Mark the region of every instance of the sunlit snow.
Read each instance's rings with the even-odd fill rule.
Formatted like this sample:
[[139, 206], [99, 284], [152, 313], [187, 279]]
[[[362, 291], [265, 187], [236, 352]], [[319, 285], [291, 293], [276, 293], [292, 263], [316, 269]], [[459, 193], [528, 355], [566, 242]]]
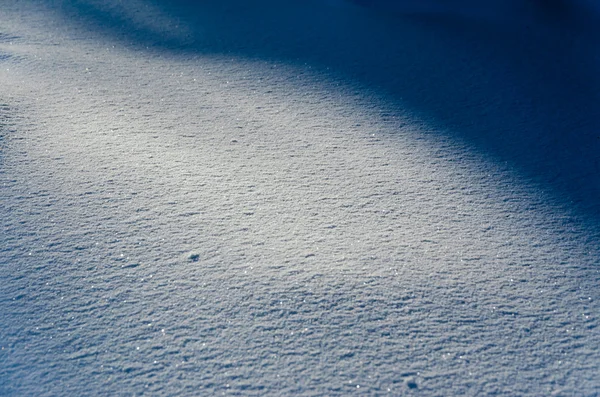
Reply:
[[599, 274], [600, 254], [600, 80], [598, 76], [600, 35], [597, 10], [585, 1], [482, 2], [294, 0], [284, 2], [117, 0], [35, 1], [4, 0], [0, 8], [0, 277], [0, 396], [230, 395], [267, 396], [423, 395], [428, 396], [503, 395], [597, 396], [600, 387]]

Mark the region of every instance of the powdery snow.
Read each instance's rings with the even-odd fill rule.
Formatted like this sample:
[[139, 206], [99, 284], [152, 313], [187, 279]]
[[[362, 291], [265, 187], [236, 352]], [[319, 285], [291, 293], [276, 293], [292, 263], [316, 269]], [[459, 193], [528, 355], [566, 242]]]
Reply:
[[[565, 26], [549, 15], [519, 9], [484, 28], [469, 16], [449, 10], [389, 10], [374, 3], [364, 8], [331, 1], [250, 2], [181, 2], [95, 0], [30, 2], [3, 0], [0, 13], [0, 220], [0, 396], [230, 395], [421, 395], [425, 396], [504, 395], [596, 396], [600, 389], [598, 166], [598, 80], [591, 72], [599, 54], [591, 52], [588, 65], [579, 57], [593, 47], [585, 39], [591, 16], [578, 9], [568, 13], [584, 22]], [[567, 44], [533, 50], [530, 60], [519, 58], [538, 37], [535, 29], [551, 38], [574, 31]], [[557, 67], [544, 61], [568, 55]]]

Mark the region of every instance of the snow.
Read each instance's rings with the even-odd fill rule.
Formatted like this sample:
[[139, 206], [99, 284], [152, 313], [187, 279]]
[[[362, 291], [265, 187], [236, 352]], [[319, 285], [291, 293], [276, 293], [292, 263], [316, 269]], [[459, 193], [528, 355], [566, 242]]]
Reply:
[[0, 396], [119, 395], [522, 395], [595, 396], [600, 389], [599, 275], [599, 101], [597, 16], [582, 2], [559, 8], [503, 2], [500, 14], [462, 2], [455, 7], [384, 2], [359, 5], [335, 1], [187, 2], [94, 0], [29, 2], [4, 0], [0, 14], [0, 220]]

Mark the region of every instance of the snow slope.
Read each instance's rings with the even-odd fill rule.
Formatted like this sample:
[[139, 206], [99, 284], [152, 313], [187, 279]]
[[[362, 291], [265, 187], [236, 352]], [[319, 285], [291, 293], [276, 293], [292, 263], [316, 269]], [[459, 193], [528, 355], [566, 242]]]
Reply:
[[374, 4], [365, 8], [324, 1], [190, 2], [93, 0], [28, 2], [3, 0], [0, 15], [0, 220], [0, 396], [250, 395], [518, 395], [597, 396], [600, 390], [598, 161], [599, 91], [594, 15], [578, 7], [558, 16], [534, 8], [509, 12], [494, 20], [448, 9], [393, 10]]

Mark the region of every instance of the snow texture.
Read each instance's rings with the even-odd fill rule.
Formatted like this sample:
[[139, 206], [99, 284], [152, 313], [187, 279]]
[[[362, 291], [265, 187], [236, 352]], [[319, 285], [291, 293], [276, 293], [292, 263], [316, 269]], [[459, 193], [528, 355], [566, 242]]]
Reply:
[[600, 165], [600, 40], [598, 16], [586, 3], [554, 1], [504, 2], [474, 7], [474, 2], [290, 1], [2, 0], [0, 6], [0, 387], [1, 396], [291, 396], [403, 395], [410, 396], [598, 396], [600, 392]]

